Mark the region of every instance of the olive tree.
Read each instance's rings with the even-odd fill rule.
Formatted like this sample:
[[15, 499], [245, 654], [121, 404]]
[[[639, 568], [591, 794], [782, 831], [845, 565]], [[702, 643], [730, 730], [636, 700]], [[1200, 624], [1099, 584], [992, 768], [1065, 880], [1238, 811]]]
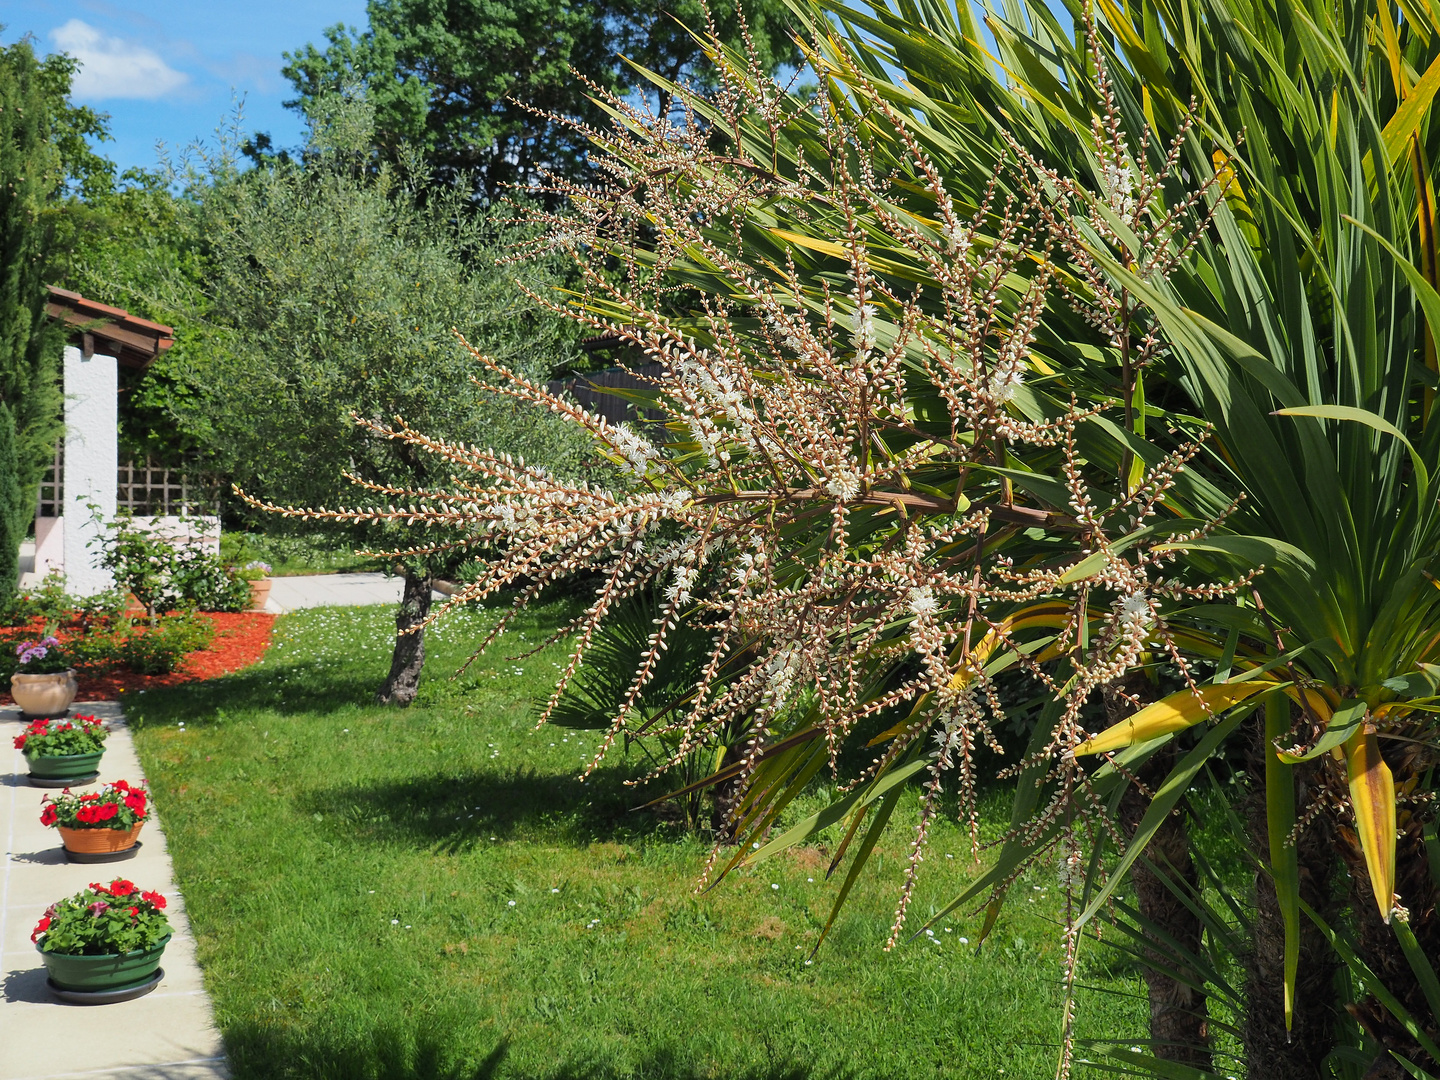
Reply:
[[[210, 339], [204, 348], [191, 350], [178, 373], [186, 392], [174, 395], [172, 408], [246, 494], [309, 506], [332, 505], [358, 481], [379, 490], [433, 483], [435, 463], [402, 441], [378, 438], [354, 420], [387, 423], [401, 417], [458, 442], [482, 441], [564, 472], [576, 441], [540, 410], [483, 393], [471, 380], [474, 363], [455, 338], [456, 328], [541, 381], [566, 356], [569, 340], [557, 319], [533, 308], [511, 280], [518, 272], [531, 288], [549, 288], [545, 266], [512, 272], [501, 259], [515, 228], [430, 188], [419, 169], [368, 166], [370, 111], [363, 99], [329, 99], [313, 111], [310, 143], [299, 159], [245, 172], [214, 161], [195, 188], [195, 223], [208, 247], [202, 316]], [[464, 553], [444, 546], [396, 561], [405, 581], [392, 666], [377, 699], [406, 704], [414, 698], [424, 657], [423, 630], [435, 578], [459, 571]], [[363, 546], [375, 544], [377, 529], [332, 528]]]

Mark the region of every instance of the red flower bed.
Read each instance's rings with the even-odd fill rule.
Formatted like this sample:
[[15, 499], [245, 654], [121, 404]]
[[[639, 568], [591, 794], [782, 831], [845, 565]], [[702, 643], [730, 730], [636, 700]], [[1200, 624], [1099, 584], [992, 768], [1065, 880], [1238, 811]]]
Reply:
[[[79, 673], [80, 688], [77, 700], [104, 700], [117, 698], [122, 692], [212, 679], [254, 664], [262, 658], [269, 644], [275, 616], [264, 612], [201, 613], [201, 617], [209, 620], [216, 626], [216, 636], [208, 648], [187, 654], [176, 671], [165, 675], [141, 675], [122, 670], [99, 673]], [[0, 704], [14, 704], [5, 687], [0, 687]]]

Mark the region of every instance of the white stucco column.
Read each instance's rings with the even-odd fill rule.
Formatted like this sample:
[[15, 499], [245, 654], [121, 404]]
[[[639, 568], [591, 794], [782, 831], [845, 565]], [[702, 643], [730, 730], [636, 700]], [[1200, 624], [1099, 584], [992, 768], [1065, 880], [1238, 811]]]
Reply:
[[67, 591], [76, 596], [91, 596], [113, 586], [112, 574], [99, 566], [100, 549], [87, 545], [102, 533], [87, 503], [96, 504], [100, 517], [107, 522], [115, 517], [118, 461], [117, 359], [97, 353], [86, 358], [78, 347], [68, 346], [64, 350], [63, 372], [66, 429], [64, 457], [63, 516], [66, 520], [63, 531], [64, 567]]

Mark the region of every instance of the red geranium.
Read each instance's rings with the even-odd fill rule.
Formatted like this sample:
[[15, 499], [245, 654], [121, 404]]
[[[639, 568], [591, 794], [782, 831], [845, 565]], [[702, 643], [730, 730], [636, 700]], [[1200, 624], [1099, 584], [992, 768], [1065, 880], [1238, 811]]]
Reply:
[[33, 720], [21, 734], [14, 739], [15, 748], [23, 750], [31, 757], [46, 756], [62, 756], [97, 752], [102, 750], [108, 731], [103, 722], [95, 716], [77, 716], [72, 719], [58, 718]]
[[64, 828], [111, 828], [128, 830], [149, 819], [147, 792], [142, 785], [132, 785], [123, 780], [109, 785], [99, 791], [77, 794], [66, 789], [58, 796], [45, 796], [46, 805], [42, 811], [41, 823], [48, 826], [54, 825]]

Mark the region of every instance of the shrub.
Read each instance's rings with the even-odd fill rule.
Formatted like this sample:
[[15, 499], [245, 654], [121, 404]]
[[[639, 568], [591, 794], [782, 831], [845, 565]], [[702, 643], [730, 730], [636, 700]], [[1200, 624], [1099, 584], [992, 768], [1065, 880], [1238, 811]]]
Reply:
[[167, 674], [174, 671], [184, 654], [208, 647], [214, 636], [214, 626], [209, 621], [187, 613], [167, 616], [148, 626], [136, 626], [119, 644], [119, 657], [125, 665], [138, 674], [155, 675]]
[[36, 620], [63, 628], [76, 627], [87, 629], [97, 626], [108, 626], [120, 617], [126, 605], [126, 596], [120, 589], [114, 589], [86, 597], [77, 597], [65, 592], [65, 575], [53, 570], [36, 587], [14, 595], [0, 611], [0, 622], [8, 626], [25, 626]]
[[227, 565], [219, 556], [195, 547], [185, 547], [175, 553], [167, 591], [167, 600], [173, 601], [176, 607], [189, 607], [204, 611], [237, 612], [248, 610], [251, 605], [251, 595], [246, 574]]
[[102, 955], [119, 954], [153, 947], [170, 936], [172, 929], [163, 911], [167, 903], [164, 895], [139, 890], [134, 883], [124, 879], [116, 879], [108, 885], [93, 884], [83, 891], [49, 906], [30, 936], [44, 952], [68, 955]]

